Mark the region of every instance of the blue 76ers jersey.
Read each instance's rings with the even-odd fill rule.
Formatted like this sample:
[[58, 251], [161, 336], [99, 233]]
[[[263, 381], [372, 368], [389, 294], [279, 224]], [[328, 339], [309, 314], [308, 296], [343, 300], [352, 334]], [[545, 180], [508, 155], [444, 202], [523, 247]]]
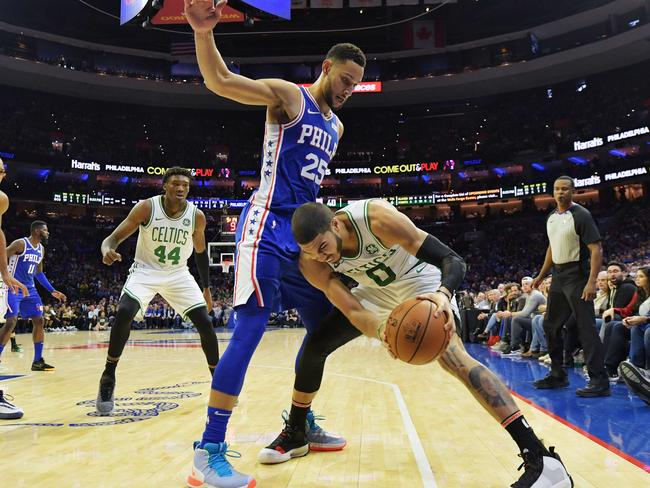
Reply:
[[251, 203], [266, 208], [272, 212], [293, 211], [302, 204], [315, 201], [322, 182], [327, 172], [328, 166], [336, 151], [339, 140], [339, 122], [337, 116], [332, 113], [328, 118], [322, 114], [318, 105], [306, 88], [301, 87], [302, 101], [300, 112], [295, 119], [287, 124], [266, 124], [261, 166], [260, 187], [251, 198]]
[[19, 255], [14, 255], [10, 257], [8, 267], [11, 274], [20, 282], [29, 288], [34, 288], [34, 277], [43, 258], [43, 247], [40, 243], [35, 247], [31, 244], [28, 238], [23, 238], [25, 248], [23, 253]]

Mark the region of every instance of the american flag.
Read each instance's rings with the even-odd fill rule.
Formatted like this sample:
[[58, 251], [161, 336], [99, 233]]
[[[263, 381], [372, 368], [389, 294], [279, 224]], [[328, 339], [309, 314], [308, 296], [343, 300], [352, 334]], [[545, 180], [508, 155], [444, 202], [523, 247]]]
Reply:
[[184, 42], [172, 42], [170, 51], [172, 56], [180, 56], [195, 55], [195, 43], [192, 41], [188, 41]]

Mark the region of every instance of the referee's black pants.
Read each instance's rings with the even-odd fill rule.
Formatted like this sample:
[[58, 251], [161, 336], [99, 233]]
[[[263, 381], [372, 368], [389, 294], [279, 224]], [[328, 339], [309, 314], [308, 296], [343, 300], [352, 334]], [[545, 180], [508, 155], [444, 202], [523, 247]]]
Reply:
[[583, 348], [585, 360], [590, 378], [596, 381], [609, 381], [604, 364], [604, 349], [595, 327], [595, 314], [593, 300], [585, 301], [581, 297], [584, 288], [588, 280], [588, 276], [577, 262], [553, 266], [552, 282], [547, 301], [547, 309], [543, 324], [547, 339], [549, 355], [551, 359], [551, 375], [559, 377], [566, 377], [566, 372], [563, 368], [563, 344], [562, 329], [573, 313], [580, 342]]

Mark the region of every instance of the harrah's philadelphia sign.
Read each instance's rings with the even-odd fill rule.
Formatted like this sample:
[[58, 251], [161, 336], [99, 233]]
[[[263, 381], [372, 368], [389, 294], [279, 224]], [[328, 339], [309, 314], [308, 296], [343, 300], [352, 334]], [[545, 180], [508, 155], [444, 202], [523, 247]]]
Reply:
[[609, 135], [604, 138], [602, 137], [594, 137], [593, 139], [586, 141], [574, 141], [573, 146], [573, 151], [579, 151], [593, 148], [601, 146], [607, 143], [613, 142], [650, 133], [650, 129], [646, 126]]
[[[162, 176], [168, 168], [157, 166], [144, 166], [113, 164], [102, 164], [94, 162], [90, 162], [80, 161], [76, 159], [71, 159], [71, 169], [99, 172], [103, 171], [108, 172], [127, 173], [131, 174], [134, 173], [144, 175]], [[215, 168], [189, 168], [193, 177], [204, 178], [209, 178], [215, 176]]]

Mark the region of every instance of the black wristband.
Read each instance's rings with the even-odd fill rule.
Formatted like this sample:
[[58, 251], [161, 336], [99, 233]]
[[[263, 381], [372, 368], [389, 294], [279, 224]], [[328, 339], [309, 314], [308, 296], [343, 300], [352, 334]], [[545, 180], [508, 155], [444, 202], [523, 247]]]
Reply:
[[199, 276], [200, 285], [202, 289], [208, 288], [210, 284], [209, 277], [209, 260], [207, 250], [200, 253], [196, 252], [194, 253], [195, 261], [197, 269]]

